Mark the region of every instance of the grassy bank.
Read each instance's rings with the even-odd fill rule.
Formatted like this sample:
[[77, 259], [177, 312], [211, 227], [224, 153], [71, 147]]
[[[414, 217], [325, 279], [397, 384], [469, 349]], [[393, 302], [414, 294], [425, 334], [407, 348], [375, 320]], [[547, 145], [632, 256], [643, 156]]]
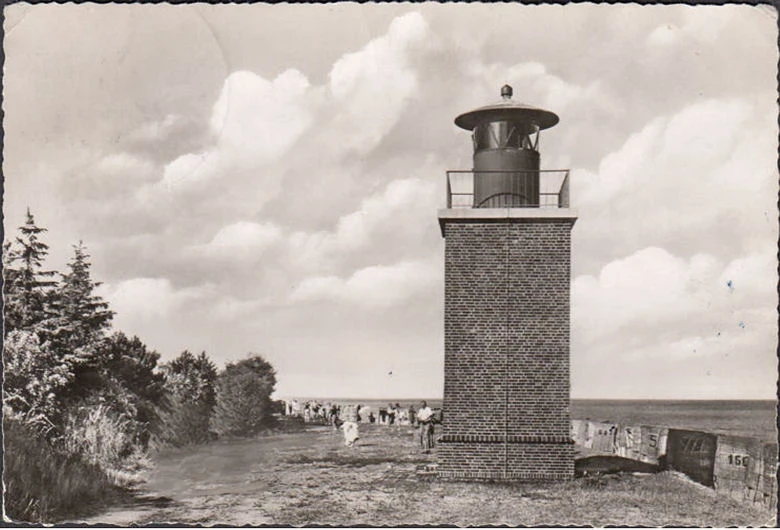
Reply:
[[3, 457], [4, 505], [6, 515], [12, 520], [51, 523], [81, 515], [94, 513], [128, 497], [127, 491], [115, 486], [106, 473], [97, 466], [86, 461], [79, 456], [59, 451], [16, 422], [4, 421], [4, 453]]
[[346, 448], [340, 435], [326, 427], [311, 427], [300, 433], [283, 433], [250, 440], [214, 443], [199, 448], [159, 453], [155, 471], [150, 474], [143, 503], [118, 509], [88, 520], [92, 523], [117, 524], [141, 524], [160, 523], [202, 524], [343, 525], [543, 525], [750, 526], [775, 524], [773, 514], [740, 504], [675, 473], [617, 476], [599, 480], [579, 479], [559, 484], [516, 484], [452, 483], [421, 479], [414, 473], [418, 465], [435, 462], [435, 455], [419, 454], [413, 429], [406, 427], [361, 426], [361, 437], [356, 448]]

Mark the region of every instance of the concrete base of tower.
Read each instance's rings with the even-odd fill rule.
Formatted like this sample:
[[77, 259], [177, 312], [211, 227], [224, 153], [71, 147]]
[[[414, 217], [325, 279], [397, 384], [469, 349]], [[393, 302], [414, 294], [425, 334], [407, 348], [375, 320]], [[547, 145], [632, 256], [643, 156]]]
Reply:
[[488, 441], [479, 442], [467, 441], [445, 441], [438, 446], [438, 456], [437, 475], [439, 479], [450, 480], [475, 481], [552, 481], [573, 479], [574, 475], [574, 449], [571, 441], [543, 442], [516, 442], [508, 443]]

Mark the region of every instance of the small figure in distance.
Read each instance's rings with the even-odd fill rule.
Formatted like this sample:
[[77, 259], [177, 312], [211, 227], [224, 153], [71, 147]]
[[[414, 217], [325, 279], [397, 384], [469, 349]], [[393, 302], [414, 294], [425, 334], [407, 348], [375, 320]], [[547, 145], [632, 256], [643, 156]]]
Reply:
[[329, 415], [330, 422], [337, 430], [340, 424], [339, 421], [339, 409], [336, 403], [333, 403], [330, 408]]
[[420, 434], [420, 441], [423, 454], [424, 453], [430, 453], [431, 448], [433, 448], [433, 436], [434, 432], [433, 421], [433, 410], [427, 406], [427, 401], [421, 401], [421, 407], [417, 412], [416, 418], [421, 427]]
[[353, 447], [355, 443], [359, 438], [359, 429], [357, 421], [357, 408], [353, 406], [346, 407], [344, 422], [341, 426], [344, 434], [345, 444], [348, 447]]

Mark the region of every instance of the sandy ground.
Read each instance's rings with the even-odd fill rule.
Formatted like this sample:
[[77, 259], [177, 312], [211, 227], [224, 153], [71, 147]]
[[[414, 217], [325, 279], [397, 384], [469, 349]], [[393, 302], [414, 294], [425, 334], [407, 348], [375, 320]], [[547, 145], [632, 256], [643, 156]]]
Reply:
[[421, 455], [416, 444], [416, 431], [408, 427], [368, 426], [361, 426], [361, 437], [356, 448], [346, 448], [339, 433], [327, 427], [311, 426], [303, 432], [271, 435], [251, 440], [221, 442], [186, 450], [157, 454], [157, 465], [134, 501], [83, 521], [92, 524], [139, 525], [155, 523], [249, 525], [413, 525], [537, 525], [755, 526], [774, 526], [774, 514], [737, 503], [676, 473], [613, 476], [599, 480], [581, 479], [555, 484], [502, 484], [441, 482], [418, 476], [415, 472], [419, 465], [435, 462], [435, 455]]

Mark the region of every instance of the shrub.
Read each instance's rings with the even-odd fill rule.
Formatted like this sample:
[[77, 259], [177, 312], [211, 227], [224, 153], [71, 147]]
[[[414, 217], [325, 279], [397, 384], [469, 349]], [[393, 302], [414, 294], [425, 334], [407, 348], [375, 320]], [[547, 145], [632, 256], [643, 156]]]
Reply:
[[38, 334], [27, 331], [12, 331], [5, 337], [3, 352], [4, 370], [3, 393], [4, 412], [32, 427], [39, 433], [48, 433], [52, 431], [63, 407], [59, 395], [73, 378], [72, 367], [49, 348], [41, 344]]
[[159, 413], [159, 423], [153, 434], [152, 444], [158, 448], [168, 446], [179, 447], [198, 444], [210, 441], [213, 437], [209, 430], [209, 424], [212, 413], [213, 407], [206, 404], [189, 402], [177, 396], [170, 396], [165, 406]]
[[196, 356], [185, 350], [181, 355], [163, 367], [165, 378], [164, 388], [165, 394], [159, 415], [159, 423], [153, 434], [154, 444], [158, 446], [172, 445], [177, 447], [206, 442], [212, 438], [209, 428], [210, 419], [215, 405], [215, 391], [214, 386], [217, 375], [216, 368], [204, 352]]
[[55, 448], [44, 440], [37, 437], [36, 432], [17, 421], [5, 418], [3, 422], [4, 434], [3, 476], [4, 486], [4, 505], [7, 516], [14, 520], [36, 522], [55, 522], [66, 517], [83, 514], [90, 508], [122, 496], [123, 491], [114, 486], [98, 466], [89, 463], [78, 455], [68, 454]]
[[213, 430], [220, 436], [246, 436], [256, 434], [267, 425], [272, 413], [272, 403], [270, 396], [274, 389], [276, 380], [274, 368], [260, 356], [256, 355], [233, 364], [228, 364], [217, 380], [216, 406], [211, 424]]

